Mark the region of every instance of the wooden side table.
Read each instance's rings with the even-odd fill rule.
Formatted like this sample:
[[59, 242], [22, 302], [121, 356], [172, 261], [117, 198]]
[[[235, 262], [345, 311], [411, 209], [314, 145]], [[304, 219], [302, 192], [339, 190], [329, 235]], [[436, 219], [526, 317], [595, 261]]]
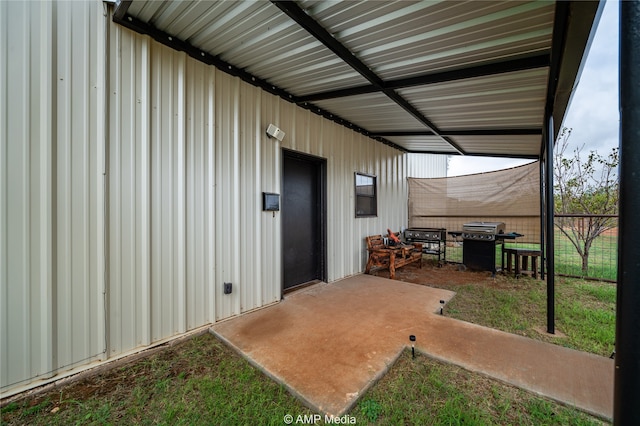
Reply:
[[[515, 266], [514, 271], [515, 277], [519, 277], [522, 274], [531, 274], [536, 280], [538, 277], [538, 258], [541, 257], [541, 250], [518, 248], [507, 248], [503, 250], [503, 255], [506, 255], [507, 262], [506, 263], [506, 269], [509, 273], [512, 272], [512, 258], [515, 260]], [[529, 258], [531, 258], [531, 269], [529, 269]]]

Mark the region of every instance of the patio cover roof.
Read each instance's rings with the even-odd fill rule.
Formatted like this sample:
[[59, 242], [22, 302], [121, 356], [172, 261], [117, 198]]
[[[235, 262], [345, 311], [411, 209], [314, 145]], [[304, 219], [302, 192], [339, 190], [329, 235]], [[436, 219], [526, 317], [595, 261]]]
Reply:
[[250, 83], [379, 141], [407, 152], [539, 158], [544, 150], [543, 136], [547, 116], [553, 116], [557, 134], [579, 76], [582, 64], [602, 9], [600, 2], [432, 1], [329, 1], [303, 0], [294, 2], [238, 1], [123, 0], [117, 3], [113, 20], [238, 77]]

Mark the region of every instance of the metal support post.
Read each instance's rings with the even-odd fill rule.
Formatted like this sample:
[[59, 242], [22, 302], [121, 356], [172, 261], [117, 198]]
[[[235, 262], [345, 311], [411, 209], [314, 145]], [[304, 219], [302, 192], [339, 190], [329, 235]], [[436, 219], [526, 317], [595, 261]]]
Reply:
[[623, 1], [619, 3], [620, 11], [620, 81], [619, 85], [620, 107], [620, 162], [619, 175], [620, 179], [618, 253], [617, 300], [614, 402], [614, 425], [640, 425], [640, 333], [640, 243], [640, 228], [637, 223], [640, 216], [640, 129], [640, 37], [640, 1]]
[[539, 164], [539, 168], [540, 204], [540, 250], [542, 255], [542, 259], [540, 267], [541, 277], [542, 280], [545, 280], [545, 270], [546, 266], [544, 262], [545, 256], [545, 249], [544, 245], [545, 241], [545, 228], [546, 224], [545, 219], [545, 194], [544, 190], [545, 172], [545, 163], [544, 158], [545, 157], [541, 156]]
[[554, 187], [553, 180], [554, 162], [553, 164], [554, 136], [554, 126], [553, 117], [550, 112], [547, 123], [547, 131], [546, 160], [545, 164], [546, 168], [546, 180], [545, 178], [546, 196], [546, 248], [545, 252], [546, 256], [547, 274], [546, 278], [547, 284], [547, 332], [551, 334], [555, 334], [555, 282], [554, 249], [554, 204], [553, 191]]

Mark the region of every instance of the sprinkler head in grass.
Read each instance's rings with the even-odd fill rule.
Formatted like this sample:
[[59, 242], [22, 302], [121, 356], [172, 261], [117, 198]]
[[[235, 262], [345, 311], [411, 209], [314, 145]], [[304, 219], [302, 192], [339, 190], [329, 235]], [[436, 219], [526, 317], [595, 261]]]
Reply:
[[414, 335], [410, 335], [409, 338], [412, 343], [412, 358], [415, 359], [415, 346], [416, 336]]
[[440, 315], [443, 315], [443, 310], [445, 302], [445, 300], [440, 300]]

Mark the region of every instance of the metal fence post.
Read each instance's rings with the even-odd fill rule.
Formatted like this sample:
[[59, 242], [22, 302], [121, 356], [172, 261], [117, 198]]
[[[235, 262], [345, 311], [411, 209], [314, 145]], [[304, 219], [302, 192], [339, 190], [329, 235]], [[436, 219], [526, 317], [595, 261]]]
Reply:
[[614, 424], [621, 425], [640, 424], [640, 335], [640, 246], [640, 228], [636, 222], [640, 214], [640, 137], [640, 41], [640, 1], [622, 1], [620, 5], [620, 81], [619, 86], [621, 127], [620, 128], [620, 179], [617, 292], [615, 375], [614, 394]]
[[540, 184], [540, 249], [542, 254], [540, 267], [541, 277], [542, 280], [545, 280], [545, 260], [546, 256], [545, 245], [545, 228], [546, 224], [545, 219], [545, 195], [544, 191], [545, 173], [545, 161], [543, 156], [541, 156], [540, 163], [540, 171], [539, 169], [540, 177], [539, 176]]

